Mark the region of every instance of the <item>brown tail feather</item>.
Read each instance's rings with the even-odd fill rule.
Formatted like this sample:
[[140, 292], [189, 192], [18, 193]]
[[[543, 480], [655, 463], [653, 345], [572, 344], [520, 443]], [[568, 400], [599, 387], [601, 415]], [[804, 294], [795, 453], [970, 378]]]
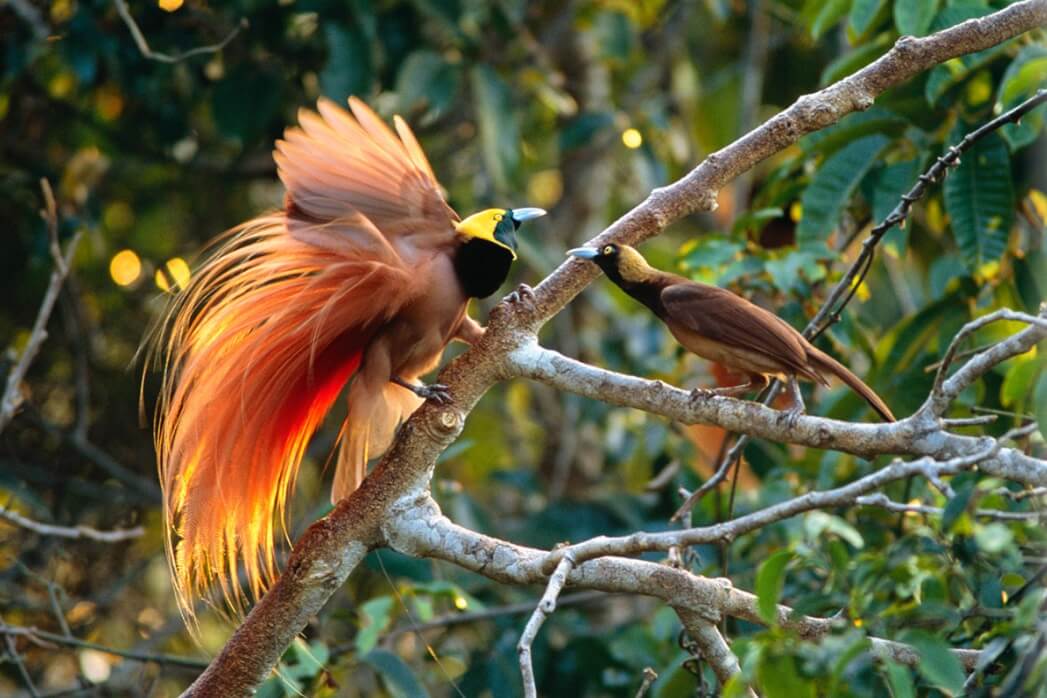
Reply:
[[808, 350], [808, 357], [817, 369], [828, 371], [839, 378], [869, 403], [869, 404], [887, 423], [896, 421], [895, 417], [884, 401], [867, 385], [848, 369], [830, 356], [819, 350]]

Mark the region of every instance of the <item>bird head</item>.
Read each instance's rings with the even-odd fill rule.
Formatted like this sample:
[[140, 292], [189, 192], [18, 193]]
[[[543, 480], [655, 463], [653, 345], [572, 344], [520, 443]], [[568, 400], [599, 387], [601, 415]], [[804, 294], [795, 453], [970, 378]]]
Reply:
[[585, 247], [568, 250], [567, 255], [592, 262], [601, 268], [607, 276], [616, 282], [624, 281], [629, 282], [641, 281], [650, 275], [652, 269], [640, 253], [631, 246], [614, 243], [609, 243], [596, 248]]
[[545, 215], [546, 211], [538, 208], [501, 209], [491, 208], [473, 214], [456, 224], [455, 228], [457, 232], [468, 240], [476, 239], [488, 242], [508, 250], [516, 260], [517, 241], [515, 233], [523, 222]]

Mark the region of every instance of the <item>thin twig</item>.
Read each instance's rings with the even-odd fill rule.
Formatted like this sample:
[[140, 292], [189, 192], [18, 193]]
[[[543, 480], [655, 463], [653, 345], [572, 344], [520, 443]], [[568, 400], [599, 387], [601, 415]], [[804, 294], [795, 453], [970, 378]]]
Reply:
[[105, 645], [46, 631], [33, 627], [14, 626], [0, 624], [0, 632], [9, 641], [15, 637], [24, 637], [31, 642], [46, 647], [48, 642], [53, 645], [96, 650], [125, 658], [143, 662], [154, 662], [160, 664], [197, 669], [207, 668], [208, 662], [177, 655], [158, 654], [119, 649]]
[[566, 582], [569, 574], [574, 565], [574, 557], [568, 552], [559, 562], [549, 580], [546, 590], [525, 627], [517, 646], [522, 675], [525, 698], [537, 698], [537, 690], [531, 657], [531, 649], [533, 642], [546, 618], [555, 611], [558, 597]]
[[0, 634], [4, 634], [4, 642], [6, 651], [12, 661], [17, 667], [27, 690], [32, 698], [37, 698], [41, 695], [37, 689], [27, 668], [19, 652], [18, 651], [11, 632], [13, 626], [8, 626], [0, 617]]
[[642, 673], [643, 677], [642, 682], [635, 695], [635, 698], [644, 698], [647, 694], [654, 682], [658, 678], [658, 674], [650, 667], [645, 667]]
[[72, 539], [88, 539], [101, 542], [113, 543], [141, 537], [144, 533], [144, 529], [140, 527], [107, 531], [100, 530], [84, 525], [69, 527], [42, 523], [28, 518], [10, 509], [0, 506], [0, 518], [8, 521], [20, 527], [34, 532], [40, 535]]
[[46, 221], [50, 242], [49, 246], [55, 266], [27, 343], [17, 362], [8, 375], [3, 396], [0, 400], [0, 432], [2, 432], [24, 400], [21, 390], [21, 385], [30, 366], [47, 336], [47, 324], [62, 285], [69, 272], [80, 236], [78, 231], [70, 241], [63, 257], [58, 242], [58, 220], [57, 209], [51, 186], [47, 179], [43, 178], [40, 182], [45, 207], [41, 214]]
[[170, 54], [155, 51], [151, 49], [144, 35], [131, 14], [125, 0], [114, 0], [117, 10], [130, 32], [140, 52], [145, 58], [168, 64], [172, 64], [180, 62], [194, 56], [216, 53], [220, 51], [234, 39], [240, 32], [248, 27], [248, 22], [246, 18], [242, 18], [236, 27], [219, 42], [214, 44], [197, 47], [180, 53]]
[[[944, 512], [943, 508], [919, 504], [895, 502], [882, 493], [876, 493], [859, 497], [854, 502], [864, 506], [877, 506], [892, 512], [941, 516]], [[999, 520], [1020, 521], [1040, 520], [1047, 517], [1047, 512], [1011, 512], [987, 509], [978, 509], [973, 512], [976, 516]]]

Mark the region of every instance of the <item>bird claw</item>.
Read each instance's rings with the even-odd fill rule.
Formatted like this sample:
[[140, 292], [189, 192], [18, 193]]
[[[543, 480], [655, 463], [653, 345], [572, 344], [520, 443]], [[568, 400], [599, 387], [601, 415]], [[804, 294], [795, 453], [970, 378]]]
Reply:
[[425, 385], [415, 386], [414, 391], [418, 396], [427, 400], [431, 400], [437, 404], [442, 405], [450, 403], [452, 398], [447, 386], [442, 384]]
[[695, 388], [690, 391], [689, 396], [690, 402], [695, 403], [703, 402], [716, 395], [715, 391], [703, 388]]
[[794, 406], [780, 412], [779, 419], [784, 421], [786, 426], [790, 429], [796, 428], [800, 417], [806, 415], [805, 408]]
[[525, 301], [530, 302], [534, 300], [535, 296], [534, 290], [528, 284], [520, 284], [517, 289], [508, 294], [504, 299], [504, 302], [514, 304]]

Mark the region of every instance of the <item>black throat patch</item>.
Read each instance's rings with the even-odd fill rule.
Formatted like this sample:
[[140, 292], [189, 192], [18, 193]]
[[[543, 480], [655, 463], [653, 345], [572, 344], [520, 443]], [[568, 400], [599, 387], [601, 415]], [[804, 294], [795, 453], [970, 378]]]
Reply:
[[503, 247], [485, 240], [474, 238], [463, 243], [455, 253], [454, 265], [458, 277], [467, 296], [478, 298], [486, 298], [495, 292], [506, 280], [513, 260], [512, 253]]

